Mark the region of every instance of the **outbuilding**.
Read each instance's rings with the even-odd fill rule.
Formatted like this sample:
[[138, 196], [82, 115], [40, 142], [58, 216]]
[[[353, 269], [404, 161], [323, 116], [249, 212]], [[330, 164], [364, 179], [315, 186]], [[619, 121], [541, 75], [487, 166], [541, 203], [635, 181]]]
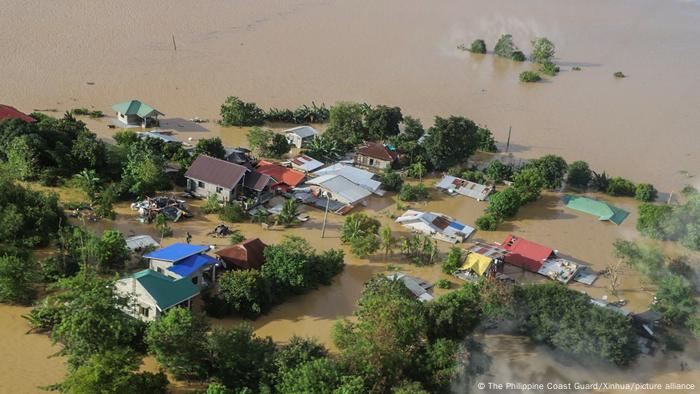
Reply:
[[287, 141], [291, 144], [298, 148], [301, 148], [316, 138], [319, 134], [317, 130], [310, 126], [299, 126], [297, 127], [291, 128], [284, 131]]
[[164, 114], [150, 106], [138, 100], [131, 100], [125, 102], [119, 103], [112, 106], [112, 109], [116, 112], [117, 118], [121, 123], [128, 127], [137, 127], [139, 126], [145, 128], [159, 126], [158, 116], [163, 116]]
[[354, 161], [355, 165], [366, 167], [371, 169], [384, 170], [392, 167], [397, 160], [398, 156], [395, 150], [383, 144], [374, 142], [369, 142], [358, 148], [354, 156]]

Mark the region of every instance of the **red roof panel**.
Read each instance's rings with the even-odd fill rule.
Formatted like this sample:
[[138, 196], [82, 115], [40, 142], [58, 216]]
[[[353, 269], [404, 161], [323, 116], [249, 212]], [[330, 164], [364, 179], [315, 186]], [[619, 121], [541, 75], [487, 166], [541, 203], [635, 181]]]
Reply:
[[20, 119], [26, 122], [31, 123], [36, 122], [36, 120], [11, 106], [0, 104], [0, 121], [4, 120], [13, 119]]
[[273, 163], [262, 160], [258, 163], [257, 171], [270, 176], [279, 184], [284, 184], [293, 187], [295, 187], [303, 181], [305, 177], [304, 173]]
[[510, 253], [503, 258], [506, 263], [520, 267], [532, 272], [537, 272], [542, 266], [544, 261], [552, 256], [554, 252], [552, 249], [524, 239], [510, 235], [504, 241], [502, 247]]

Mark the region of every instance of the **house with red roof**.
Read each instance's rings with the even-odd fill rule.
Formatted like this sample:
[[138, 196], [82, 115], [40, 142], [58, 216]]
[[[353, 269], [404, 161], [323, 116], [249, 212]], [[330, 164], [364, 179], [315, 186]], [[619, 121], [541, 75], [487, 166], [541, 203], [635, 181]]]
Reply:
[[384, 170], [391, 167], [397, 161], [398, 157], [397, 153], [394, 149], [389, 147], [384, 144], [373, 142], [368, 142], [356, 150], [354, 157], [354, 164], [360, 166], [378, 170]]
[[261, 160], [256, 169], [259, 173], [264, 174], [272, 178], [273, 181], [271, 186], [273, 190], [277, 190], [285, 192], [300, 185], [305, 179], [306, 175], [302, 172], [283, 166], [279, 164]]
[[555, 250], [513, 235], [509, 235], [502, 244], [501, 247], [509, 253], [503, 258], [506, 263], [519, 267], [531, 272], [538, 273], [548, 259], [556, 257]]
[[220, 250], [214, 253], [224, 262], [225, 269], [258, 269], [265, 263], [264, 251], [267, 245], [258, 238], [253, 238]]
[[19, 119], [25, 121], [23, 122], [32, 123], [36, 122], [36, 120], [22, 112], [11, 106], [7, 105], [0, 104], [0, 122], [11, 119]]

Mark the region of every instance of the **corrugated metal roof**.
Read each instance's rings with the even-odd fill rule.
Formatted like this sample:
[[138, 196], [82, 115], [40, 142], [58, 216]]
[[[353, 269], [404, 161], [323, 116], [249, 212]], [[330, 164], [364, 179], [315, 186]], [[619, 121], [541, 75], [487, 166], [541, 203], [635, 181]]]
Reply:
[[340, 175], [354, 183], [378, 195], [384, 195], [385, 191], [381, 189], [381, 182], [374, 179], [375, 175], [374, 173], [351, 166], [339, 163], [333, 165], [314, 172], [317, 176], [328, 175]]
[[476, 183], [449, 175], [445, 175], [437, 185], [436, 183], [436, 188], [445, 190], [449, 192], [454, 192], [481, 201], [485, 200], [489, 195], [493, 189], [493, 187]]
[[369, 191], [361, 187], [340, 175], [325, 175], [307, 181], [308, 184], [317, 185], [329, 191], [334, 196], [330, 197], [336, 200], [339, 195], [341, 197], [350, 204], [354, 204], [368, 198], [371, 194]]
[[310, 126], [300, 126], [292, 128], [291, 128], [284, 131], [285, 134], [290, 133], [296, 134], [297, 135], [303, 138], [306, 138], [312, 136], [318, 135], [318, 131], [312, 127]]
[[126, 245], [127, 243], [127, 248], [133, 251], [138, 249], [142, 249], [151, 246], [159, 247], [160, 246], [158, 242], [154, 240], [151, 236], [147, 235], [136, 235], [138, 236], [133, 236], [125, 239]]
[[194, 245], [183, 243], [176, 243], [154, 251], [144, 255], [145, 258], [154, 259], [172, 262], [176, 262], [193, 255], [207, 251], [210, 247], [203, 245]]
[[620, 225], [629, 214], [627, 211], [608, 204], [602, 201], [581, 196], [564, 195], [562, 199], [566, 206], [569, 208], [595, 216], [600, 220], [607, 220], [619, 225]]
[[195, 160], [184, 175], [186, 178], [190, 178], [223, 187], [229, 189], [233, 189], [241, 180], [245, 174], [249, 171], [246, 167], [223, 160], [204, 155], [200, 155]]
[[509, 252], [504, 259], [506, 263], [520, 267], [532, 272], [537, 273], [547, 259], [554, 255], [554, 251], [550, 248], [541, 245], [510, 234], [502, 244], [503, 248]]
[[420, 232], [443, 235], [447, 237], [452, 237], [453, 244], [457, 240], [463, 240], [469, 237], [475, 231], [473, 227], [468, 226], [440, 213], [434, 212], [425, 212], [413, 210], [408, 210], [395, 221]]
[[199, 270], [200, 268], [213, 265], [217, 263], [217, 259], [205, 254], [196, 254], [177, 261], [167, 269], [170, 271], [177, 274], [183, 278], [188, 277]]
[[176, 280], [169, 278], [164, 275], [149, 269], [147, 269], [136, 273], [132, 276], [134, 280], [138, 281], [154, 300], [161, 311], [165, 310], [189, 299], [199, 294], [199, 288], [188, 279]]
[[271, 176], [276, 182], [287, 185], [291, 187], [295, 187], [303, 181], [306, 175], [299, 171], [274, 163], [262, 160], [258, 163], [257, 170], [259, 172]]
[[309, 156], [305, 155], [300, 155], [290, 160], [293, 165], [304, 171], [309, 172], [316, 170], [324, 165], [323, 163]]
[[112, 109], [116, 112], [121, 113], [125, 115], [136, 115], [142, 118], [149, 116], [152, 116], [156, 114], [161, 115], [165, 115], [160, 112], [156, 110], [152, 107], [138, 100], [132, 100], [120, 103], [119, 103], [112, 106]]

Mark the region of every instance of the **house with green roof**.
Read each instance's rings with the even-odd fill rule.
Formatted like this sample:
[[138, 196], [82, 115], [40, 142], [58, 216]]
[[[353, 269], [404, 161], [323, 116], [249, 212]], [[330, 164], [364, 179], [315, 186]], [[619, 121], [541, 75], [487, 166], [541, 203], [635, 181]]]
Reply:
[[127, 127], [137, 127], [139, 126], [144, 128], [151, 127], [157, 127], [159, 124], [158, 116], [164, 114], [150, 106], [138, 100], [131, 100], [125, 102], [119, 103], [112, 106], [112, 108], [116, 113], [117, 119]]
[[602, 201], [582, 196], [565, 195], [562, 199], [564, 203], [568, 208], [595, 216], [602, 221], [609, 221], [618, 225], [622, 223], [629, 214], [627, 211], [616, 207]]
[[180, 307], [191, 308], [192, 299], [200, 294], [199, 287], [187, 278], [173, 279], [150, 269], [146, 269], [116, 282], [117, 293], [130, 299], [129, 305], [125, 312], [133, 317], [145, 322], [154, 321], [171, 308]]

